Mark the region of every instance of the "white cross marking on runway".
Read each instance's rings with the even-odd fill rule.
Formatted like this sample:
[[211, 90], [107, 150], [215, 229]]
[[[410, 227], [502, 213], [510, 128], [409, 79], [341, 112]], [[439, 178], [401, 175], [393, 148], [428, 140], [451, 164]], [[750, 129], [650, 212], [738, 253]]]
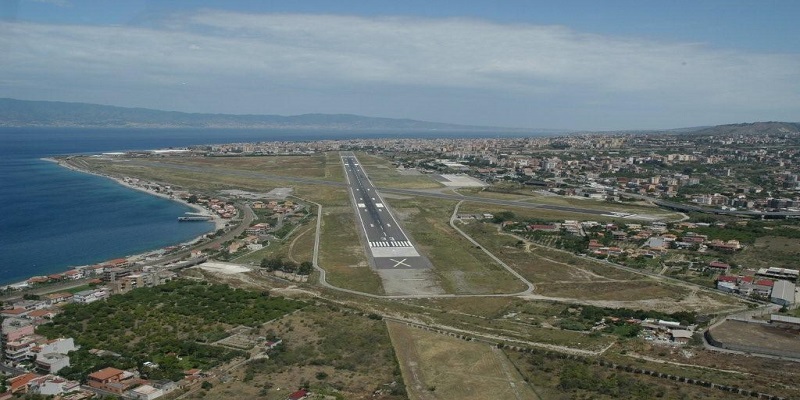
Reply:
[[404, 262], [408, 259], [407, 258], [399, 261], [394, 259], [389, 259], [392, 261], [396, 262], [396, 264], [391, 267], [394, 268], [395, 268], [399, 266], [400, 265], [402, 265], [410, 268], [412, 266]]

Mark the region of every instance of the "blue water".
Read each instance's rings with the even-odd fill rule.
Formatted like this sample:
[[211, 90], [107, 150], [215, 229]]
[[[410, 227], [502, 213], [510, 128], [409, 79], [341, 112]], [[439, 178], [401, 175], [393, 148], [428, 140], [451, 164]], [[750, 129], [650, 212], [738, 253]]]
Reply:
[[[182, 204], [124, 187], [106, 178], [73, 171], [40, 159], [56, 155], [181, 147], [197, 144], [289, 140], [343, 139], [363, 137], [420, 137], [393, 133], [362, 133], [243, 130], [26, 128], [0, 128], [0, 284], [20, 281], [32, 276], [62, 271], [72, 266], [86, 265], [148, 251], [184, 242], [214, 229], [212, 223], [177, 223], [177, 217], [191, 210]], [[467, 137], [475, 134], [446, 133], [438, 136]]]

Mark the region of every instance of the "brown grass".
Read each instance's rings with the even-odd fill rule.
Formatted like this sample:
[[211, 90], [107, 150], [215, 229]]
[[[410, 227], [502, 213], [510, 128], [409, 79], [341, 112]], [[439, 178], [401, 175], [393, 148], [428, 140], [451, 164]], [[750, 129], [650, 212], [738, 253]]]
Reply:
[[405, 325], [388, 322], [390, 335], [398, 356], [410, 399], [462, 400], [467, 399], [537, 399], [536, 395], [519, 374], [501, 351], [487, 344], [474, 342], [469, 342], [409, 327]]
[[355, 154], [365, 170], [369, 178], [376, 187], [402, 188], [413, 189], [438, 188], [443, 186], [436, 182], [428, 175], [403, 175], [399, 174], [394, 166], [388, 161], [380, 157], [359, 152]]
[[418, 245], [419, 250], [434, 264], [434, 273], [439, 277], [441, 287], [448, 293], [480, 294], [489, 293], [514, 293], [525, 289], [524, 284], [517, 279], [479, 249], [475, 247], [449, 225], [449, 218], [455, 205], [455, 202], [424, 198], [400, 200], [391, 199], [390, 203], [403, 225]]

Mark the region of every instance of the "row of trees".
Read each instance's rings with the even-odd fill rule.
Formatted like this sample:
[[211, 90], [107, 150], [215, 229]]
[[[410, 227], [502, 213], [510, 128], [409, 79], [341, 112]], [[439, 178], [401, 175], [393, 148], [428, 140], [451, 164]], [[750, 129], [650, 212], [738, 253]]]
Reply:
[[300, 275], [310, 275], [313, 270], [313, 265], [310, 261], [305, 261], [299, 264], [290, 260], [285, 260], [281, 257], [277, 256], [276, 257], [266, 258], [262, 259], [260, 266], [271, 272], [274, 271], [280, 271], [288, 273], [294, 273]]

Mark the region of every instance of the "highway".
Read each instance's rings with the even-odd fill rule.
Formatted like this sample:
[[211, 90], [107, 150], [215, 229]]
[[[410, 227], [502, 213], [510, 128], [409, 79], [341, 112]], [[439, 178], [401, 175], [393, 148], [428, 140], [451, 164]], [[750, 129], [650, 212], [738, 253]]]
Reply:
[[341, 156], [351, 199], [365, 240], [368, 253], [376, 269], [426, 269], [431, 267], [430, 262], [418, 253], [411, 240], [394, 217], [352, 152], [342, 152]]

